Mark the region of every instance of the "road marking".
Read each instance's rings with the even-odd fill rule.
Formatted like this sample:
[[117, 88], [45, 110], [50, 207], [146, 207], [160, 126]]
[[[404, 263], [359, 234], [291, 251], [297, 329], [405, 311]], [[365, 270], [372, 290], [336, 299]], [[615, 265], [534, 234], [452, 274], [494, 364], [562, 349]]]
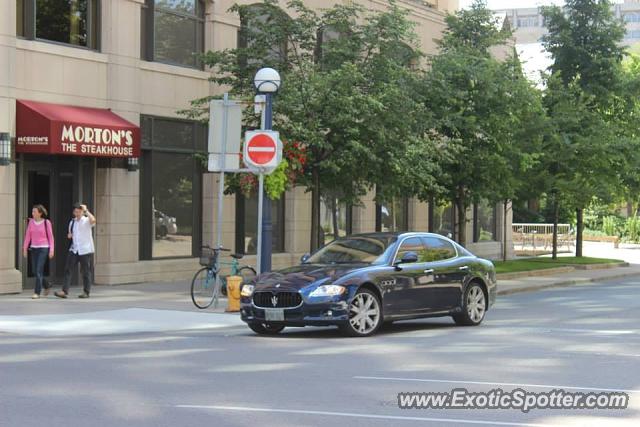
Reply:
[[406, 378], [386, 377], [361, 376], [354, 376], [353, 379], [367, 380], [390, 381], [419, 382], [440, 383], [482, 385], [507, 386], [519, 387], [560, 389], [569, 390], [583, 390], [603, 392], [639, 393], [640, 393], [640, 390], [629, 390], [621, 389], [601, 388], [574, 386], [556, 385], [534, 384], [505, 383], [493, 382], [471, 381], [433, 379]]
[[492, 421], [447, 418], [419, 417], [406, 416], [379, 415], [364, 413], [358, 413], [327, 411], [284, 409], [265, 408], [230, 406], [206, 405], [175, 405], [174, 408], [189, 409], [197, 409], [223, 411], [252, 412], [310, 415], [329, 416], [352, 418], [406, 421], [427, 421], [443, 423], [471, 424], [480, 425], [503, 426], [528, 427], [554, 427], [558, 425], [554, 424], [524, 423], [516, 422]]

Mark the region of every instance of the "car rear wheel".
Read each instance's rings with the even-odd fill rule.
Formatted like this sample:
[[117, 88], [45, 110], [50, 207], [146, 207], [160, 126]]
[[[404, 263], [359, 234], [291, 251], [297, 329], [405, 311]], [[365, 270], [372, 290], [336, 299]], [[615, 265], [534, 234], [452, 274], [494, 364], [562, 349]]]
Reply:
[[281, 332], [285, 327], [281, 325], [275, 325], [267, 323], [249, 323], [248, 325], [251, 330], [258, 334], [265, 335], [275, 335]]
[[367, 289], [359, 289], [349, 305], [349, 321], [340, 327], [341, 331], [347, 335], [357, 337], [362, 337], [372, 335], [378, 330], [382, 323], [382, 314], [380, 301], [376, 295], [371, 291]]
[[456, 324], [463, 326], [475, 326], [480, 324], [483, 320], [486, 312], [487, 302], [486, 296], [482, 287], [476, 283], [471, 283], [467, 288], [463, 300], [462, 313], [457, 313], [452, 316]]

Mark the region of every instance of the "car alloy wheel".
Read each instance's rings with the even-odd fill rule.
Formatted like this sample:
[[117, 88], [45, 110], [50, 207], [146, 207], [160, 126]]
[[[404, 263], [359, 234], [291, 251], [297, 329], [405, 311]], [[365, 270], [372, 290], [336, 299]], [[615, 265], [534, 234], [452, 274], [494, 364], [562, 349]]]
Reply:
[[476, 285], [471, 287], [467, 297], [467, 311], [470, 318], [474, 323], [480, 323], [484, 317], [486, 305], [484, 293], [480, 287]]
[[486, 296], [481, 286], [475, 283], [471, 283], [468, 287], [465, 293], [464, 302], [462, 309], [462, 313], [458, 313], [452, 316], [458, 325], [472, 326], [478, 325], [483, 321], [486, 311], [487, 304], [486, 301]]
[[343, 331], [352, 336], [365, 336], [373, 334], [377, 330], [381, 324], [382, 318], [379, 299], [374, 293], [367, 289], [360, 289], [353, 298], [349, 306], [349, 319], [348, 324], [343, 327]]

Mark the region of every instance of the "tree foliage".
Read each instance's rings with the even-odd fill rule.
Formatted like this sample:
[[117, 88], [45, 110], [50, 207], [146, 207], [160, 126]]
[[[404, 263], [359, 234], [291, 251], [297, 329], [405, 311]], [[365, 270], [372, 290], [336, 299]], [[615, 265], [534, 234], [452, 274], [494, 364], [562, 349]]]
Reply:
[[[467, 209], [484, 198], [493, 201], [514, 197], [522, 178], [518, 171], [526, 170], [533, 157], [536, 138], [543, 117], [539, 94], [524, 77], [517, 56], [505, 45], [512, 32], [500, 24], [482, 1], [478, 1], [468, 10], [463, 10], [447, 17], [447, 28], [439, 45], [439, 53], [430, 59], [431, 69], [426, 77], [424, 87], [426, 102], [435, 119], [435, 128], [443, 150], [454, 154], [441, 161], [443, 172], [439, 179], [443, 198], [454, 201], [458, 215], [458, 239], [462, 244], [466, 244]], [[497, 57], [496, 51], [502, 52], [507, 59], [502, 60]]]

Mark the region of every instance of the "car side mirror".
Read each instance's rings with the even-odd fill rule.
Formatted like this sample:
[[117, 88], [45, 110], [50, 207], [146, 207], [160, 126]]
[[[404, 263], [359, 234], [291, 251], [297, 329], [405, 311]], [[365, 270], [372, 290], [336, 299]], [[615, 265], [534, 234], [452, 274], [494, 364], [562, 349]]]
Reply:
[[404, 253], [401, 259], [396, 261], [393, 265], [397, 268], [395, 269], [400, 269], [399, 266], [401, 264], [406, 264], [418, 262], [418, 255], [417, 253], [412, 251], [407, 251], [409, 252]]
[[309, 253], [305, 253], [300, 259], [301, 264], [302, 263], [305, 263], [310, 257], [311, 255]]

